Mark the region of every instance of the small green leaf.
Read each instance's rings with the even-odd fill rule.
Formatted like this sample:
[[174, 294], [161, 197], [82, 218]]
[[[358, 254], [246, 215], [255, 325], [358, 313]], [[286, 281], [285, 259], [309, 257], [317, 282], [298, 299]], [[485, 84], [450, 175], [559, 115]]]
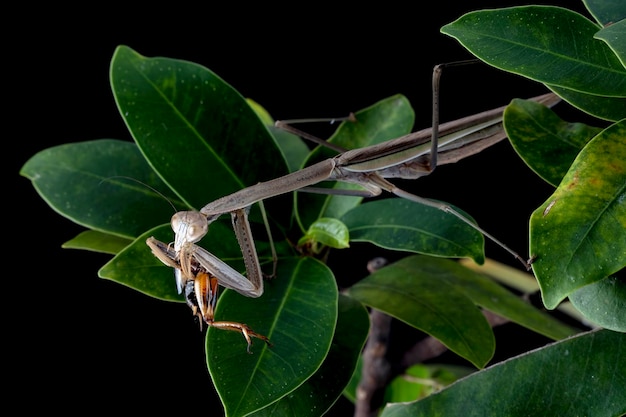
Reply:
[[355, 367], [369, 331], [369, 318], [366, 310], [358, 301], [339, 294], [339, 311], [336, 330], [330, 350], [326, 358], [315, 374], [294, 391], [277, 402], [250, 415], [256, 417], [266, 416], [279, 417], [289, 417], [293, 416], [304, 417], [316, 417], [321, 415], [333, 405], [352, 376]]
[[556, 191], [532, 214], [530, 222], [530, 252], [536, 259], [532, 267], [541, 288], [544, 304], [551, 309], [572, 292], [584, 286], [603, 279], [623, 268], [626, 263], [626, 119], [607, 128], [588, 143], [578, 156]]
[[412, 256], [382, 268], [349, 288], [346, 294], [369, 306], [375, 308], [431, 335], [439, 340], [451, 350], [481, 368], [491, 359], [495, 348], [495, 341], [491, 327], [475, 305], [460, 289], [438, 278], [453, 273], [456, 266], [453, 262], [445, 263], [430, 262], [428, 257]]
[[442, 389], [446, 386], [457, 380], [476, 371], [470, 368], [450, 365], [428, 365], [418, 364], [407, 368], [403, 374], [395, 378], [390, 382], [385, 391], [385, 403], [405, 402], [418, 400]]
[[206, 341], [206, 351], [208, 366], [213, 382], [228, 415], [236, 416], [248, 414], [274, 403], [297, 388], [314, 374], [328, 354], [335, 329], [337, 318], [338, 291], [332, 272], [323, 264], [311, 258], [281, 260], [278, 266], [277, 277], [265, 284], [265, 294], [255, 299], [244, 297], [233, 291], [225, 291], [219, 298], [215, 319], [245, 323], [256, 332], [268, 336], [273, 346], [269, 347], [256, 340], [252, 348], [252, 354], [247, 354], [245, 341], [239, 332], [225, 331], [215, 328], [209, 328]]
[[514, 99], [506, 108], [504, 112], [504, 126], [510, 141], [517, 153], [531, 169], [547, 182], [556, 187], [561, 181], [580, 151], [589, 140], [601, 131], [601, 128], [590, 127], [581, 123], [568, 123], [562, 120], [549, 108], [529, 100]]
[[441, 32], [453, 37], [476, 56], [485, 62], [500, 69], [524, 76], [536, 81], [591, 94], [613, 97], [626, 97], [626, 70], [607, 45], [593, 36], [601, 27], [579, 14], [567, 9], [551, 6], [523, 6], [508, 8], [476, 11], [466, 14], [454, 22], [442, 27]]
[[[399, 250], [446, 257], [469, 257], [479, 264], [484, 263], [484, 238], [481, 233], [456, 217], [446, 213], [441, 210], [400, 198], [389, 198], [365, 203], [349, 211], [342, 219], [350, 231], [350, 240], [356, 242], [369, 242], [387, 249]], [[456, 207], [459, 212], [464, 213]]]
[[543, 416], [575, 417], [580, 416], [594, 417], [622, 416], [626, 411], [626, 334], [604, 330], [580, 334], [508, 360], [468, 376], [445, 389], [416, 402], [387, 404], [380, 417], [437, 417], [460, 416], [469, 417], [502, 416], [512, 417]]
[[319, 245], [324, 245], [333, 248], [340, 249], [349, 248], [349, 233], [348, 229], [344, 223], [337, 219], [331, 218], [320, 218], [311, 225], [304, 236], [299, 240], [298, 245], [299, 246], [307, 245], [312, 247], [313, 253], [320, 253]]
[[[46, 149], [31, 157], [22, 168], [20, 174], [30, 179], [38, 193], [54, 210], [78, 224], [95, 230], [127, 238], [135, 238], [145, 231], [168, 220], [174, 211], [170, 203], [182, 208], [182, 203], [173, 195], [145, 161], [135, 144], [123, 141], [108, 139], [91, 141], [67, 144]], [[169, 202], [153, 190], [163, 193]]]
[[101, 232], [90, 230], [81, 233], [72, 239], [66, 242], [62, 246], [63, 248], [72, 249], [81, 249], [112, 254], [116, 254], [132, 243], [132, 240]]
[[622, 332], [626, 332], [626, 280], [617, 276], [612, 276], [583, 287], [571, 294], [569, 298], [574, 307], [580, 311], [586, 319], [598, 326], [608, 329]]

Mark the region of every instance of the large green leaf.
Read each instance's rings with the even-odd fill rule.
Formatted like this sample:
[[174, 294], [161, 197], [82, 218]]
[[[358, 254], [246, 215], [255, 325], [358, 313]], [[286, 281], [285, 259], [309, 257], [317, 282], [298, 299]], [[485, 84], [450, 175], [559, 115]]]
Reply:
[[445, 281], [455, 288], [459, 289], [477, 305], [513, 322], [553, 339], [557, 340], [576, 334], [577, 330], [558, 321], [544, 312], [537, 309], [486, 276], [463, 266], [456, 262], [446, 259], [422, 256], [413, 256], [404, 260], [415, 263], [415, 267], [435, 281]]
[[430, 263], [427, 257], [409, 257], [382, 268], [349, 288], [347, 294], [369, 306], [375, 308], [431, 335], [439, 340], [451, 350], [481, 368], [491, 359], [495, 348], [494, 336], [491, 328], [472, 300], [459, 288], [439, 278], [454, 273], [455, 267], [452, 263]]
[[626, 97], [626, 70], [604, 41], [593, 38], [600, 27], [580, 14], [567, 9], [550, 6], [526, 6], [471, 12], [441, 28], [441, 32], [455, 38], [472, 53], [485, 62], [498, 68], [544, 83], [591, 94], [613, 97]]
[[[147, 230], [168, 220], [174, 214], [170, 202], [181, 208], [182, 203], [173, 195], [145, 161], [134, 143], [110, 139], [96, 140], [62, 145], [46, 149], [31, 157], [21, 169], [20, 174], [30, 179], [37, 192], [54, 210], [78, 224], [99, 231], [127, 238], [135, 238]], [[169, 202], [153, 191], [154, 188], [165, 195]]]
[[296, 390], [269, 406], [251, 415], [255, 417], [269, 416], [276, 417], [290, 417], [294, 416], [303, 417], [315, 417], [320, 415], [330, 408], [341, 394], [353, 374], [355, 367], [369, 331], [369, 318], [364, 306], [355, 300], [340, 294], [339, 299], [339, 311], [336, 329], [329, 353], [319, 369]]
[[233, 291], [226, 291], [220, 296], [215, 319], [246, 323], [256, 332], [268, 336], [274, 346], [270, 347], [256, 342], [252, 348], [253, 354], [247, 354], [245, 342], [240, 334], [210, 327], [207, 335], [206, 352], [209, 369], [216, 389], [223, 403], [227, 416], [242, 416], [268, 406], [293, 391], [313, 375], [323, 362], [330, 348], [337, 319], [338, 290], [332, 273], [325, 265], [311, 258], [281, 260], [276, 278], [266, 283], [264, 295], [256, 299], [247, 298]]
[[544, 304], [551, 309], [576, 289], [603, 279], [623, 268], [626, 264], [626, 119], [611, 126], [592, 139], [580, 153], [557, 189], [530, 217], [530, 252], [536, 259], [532, 267], [541, 288]]
[[[346, 149], [355, 149], [379, 143], [402, 136], [410, 132], [414, 124], [414, 112], [406, 97], [399, 95], [394, 95], [355, 113], [356, 122], [350, 121], [342, 122], [336, 131], [328, 141]], [[304, 229], [320, 217], [333, 217], [338, 218], [361, 202], [362, 197], [358, 197], [335, 195], [327, 195], [323, 196], [305, 193], [297, 193], [299, 221]], [[336, 155], [337, 153], [323, 147], [318, 147], [312, 152], [307, 161], [307, 165]], [[353, 190], [361, 188], [352, 184], [340, 183], [332, 185], [332, 188]]]
[[626, 411], [626, 334], [604, 330], [581, 334], [500, 363], [460, 380], [441, 391], [421, 400], [411, 403], [388, 404], [380, 417], [437, 417], [460, 416], [468, 417], [501, 416], [513, 417], [542, 416], [576, 417], [580, 416], [595, 417], [623, 416]]
[[560, 183], [572, 163], [580, 151], [591, 138], [601, 131], [601, 128], [590, 127], [581, 123], [568, 123], [560, 119], [551, 109], [528, 100], [514, 99], [506, 108], [504, 112], [504, 126], [510, 141], [515, 150], [528, 166], [543, 179], [555, 187]]
[[273, 138], [257, 115], [239, 93], [215, 74], [203, 66], [190, 62], [167, 58], [146, 58], [126, 46], [120, 46], [115, 50], [110, 69], [111, 85], [120, 113], [144, 156], [163, 179], [191, 207], [199, 208], [211, 201], [250, 185], [285, 174], [287, 170], [284, 160]]
[[341, 219], [349, 229], [351, 241], [360, 242], [369, 242], [388, 249], [407, 251], [446, 257], [470, 257], [480, 264], [484, 262], [484, 239], [481, 233], [456, 217], [446, 213], [441, 210], [400, 198], [389, 198], [363, 204], [351, 210]]

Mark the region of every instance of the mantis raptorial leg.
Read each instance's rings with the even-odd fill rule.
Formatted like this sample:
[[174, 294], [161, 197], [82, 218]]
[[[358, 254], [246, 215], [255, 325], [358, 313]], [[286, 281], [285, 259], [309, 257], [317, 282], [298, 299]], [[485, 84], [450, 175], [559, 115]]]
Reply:
[[[436, 166], [454, 162], [474, 154], [498, 142], [506, 137], [502, 124], [502, 116], [505, 106], [439, 125], [435, 116], [436, 126], [378, 144], [348, 151], [282, 177], [251, 186], [211, 202], [198, 211], [185, 211], [176, 213], [172, 218], [172, 227], [175, 232], [174, 253], [176, 267], [163, 258], [163, 254], [154, 253], [165, 263], [180, 269], [184, 279], [195, 279], [193, 266], [196, 262], [210, 273], [224, 286], [250, 297], [259, 297], [263, 291], [263, 280], [247, 217], [247, 210], [254, 204], [268, 198], [294, 191], [304, 191], [321, 182], [333, 180], [358, 184], [364, 188], [363, 196], [377, 196], [384, 190], [404, 198], [433, 207], [455, 216], [493, 241], [510, 253], [528, 269], [529, 265], [527, 261], [494, 237], [446, 204], [431, 201], [405, 191], [390, 183], [387, 178], [415, 179], [430, 174]], [[231, 213], [236, 236], [241, 247], [247, 272], [247, 279], [233, 270], [225, 272], [219, 259], [195, 245], [208, 231], [208, 225], [225, 213]], [[553, 94], [545, 94], [531, 99], [549, 106], [556, 104], [560, 99]], [[433, 75], [433, 92], [436, 96], [441, 66], [437, 66]], [[292, 127], [276, 123], [281, 127], [306, 137], [303, 133]], [[433, 98], [433, 112], [437, 112], [438, 101]]]
[[[255, 332], [245, 324], [231, 321], [214, 321], [215, 308], [220, 284], [228, 288], [248, 288], [251, 293], [256, 293], [260, 295], [263, 291], [262, 280], [259, 287], [247, 280], [231, 267], [201, 247], [192, 244], [193, 255], [189, 262], [187, 273], [183, 273], [178, 253], [168, 245], [151, 237], [147, 239], [147, 243], [155, 256], [168, 266], [174, 268], [178, 293], [184, 293], [186, 301], [194, 315], [198, 317], [201, 328], [203, 322], [212, 327], [240, 332], [247, 342], [247, 350], [250, 354], [251, 337], [261, 339], [271, 346], [269, 339], [265, 336]], [[211, 265], [210, 269], [204, 268], [204, 264]]]

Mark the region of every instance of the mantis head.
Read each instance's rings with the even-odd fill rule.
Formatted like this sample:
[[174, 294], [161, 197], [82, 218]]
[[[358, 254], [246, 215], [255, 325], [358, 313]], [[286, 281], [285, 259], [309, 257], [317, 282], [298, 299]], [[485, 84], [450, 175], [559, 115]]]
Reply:
[[187, 244], [195, 243], [202, 239], [208, 232], [208, 225], [207, 218], [199, 212], [195, 211], [182, 211], [174, 214], [171, 219], [171, 226], [175, 233], [175, 240], [174, 247], [177, 253]]

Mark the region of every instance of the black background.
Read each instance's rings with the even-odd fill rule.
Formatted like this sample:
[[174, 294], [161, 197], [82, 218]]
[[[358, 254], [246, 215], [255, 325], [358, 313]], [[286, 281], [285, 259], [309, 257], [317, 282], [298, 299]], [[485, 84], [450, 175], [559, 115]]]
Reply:
[[[32, 17], [33, 10], [14, 11], [20, 30], [5, 39], [6, 52], [5, 83], [17, 98], [5, 106], [16, 113], [5, 121], [11, 181], [18, 183], [5, 202], [5, 221], [14, 226], [5, 233], [6, 269], [4, 291], [9, 336], [5, 340], [15, 373], [12, 388], [32, 395], [32, 400], [20, 404], [21, 408], [65, 411], [120, 410], [203, 412], [213, 416], [223, 414], [204, 363], [202, 335], [185, 305], [160, 302], [97, 276], [97, 271], [110, 256], [60, 248], [83, 229], [52, 211], [38, 195], [28, 180], [17, 173], [31, 155], [54, 145], [103, 138], [131, 139], [114, 104], [108, 81], [109, 62], [116, 46], [126, 44], [144, 56], [161, 56], [189, 60], [210, 68], [242, 93], [260, 103], [277, 119], [341, 115], [364, 108], [397, 92], [406, 95], [416, 110], [416, 128], [430, 127], [431, 71], [435, 64], [471, 58], [455, 40], [439, 33], [439, 28], [472, 10], [532, 3], [503, 1], [440, 1], [405, 5], [356, 3], [348, 7], [313, 4], [282, 7], [258, 4], [254, 6], [175, 3], [131, 11], [128, 5], [109, 4], [80, 9], [36, 9], [37, 18]], [[533, 209], [548, 197], [552, 189], [531, 173], [505, 141], [468, 160], [438, 169], [433, 175], [407, 185], [419, 195], [448, 201], [470, 213], [481, 225], [525, 256], [527, 245], [527, 221]], [[537, 83], [479, 64], [450, 69], [442, 76], [441, 121], [447, 121], [508, 103], [513, 97], [530, 97], [547, 91]], [[506, 326], [498, 331], [497, 360], [548, 342], [516, 326]], [[364, 268], [350, 251], [336, 253], [331, 262], [364, 275]], [[517, 267], [517, 262], [501, 249], [487, 242], [487, 256]], [[342, 398], [329, 415], [352, 415], [350, 404]], [[568, 7], [585, 13], [580, 1], [537, 2]], [[559, 112], [577, 120], [578, 114], [559, 104]]]

